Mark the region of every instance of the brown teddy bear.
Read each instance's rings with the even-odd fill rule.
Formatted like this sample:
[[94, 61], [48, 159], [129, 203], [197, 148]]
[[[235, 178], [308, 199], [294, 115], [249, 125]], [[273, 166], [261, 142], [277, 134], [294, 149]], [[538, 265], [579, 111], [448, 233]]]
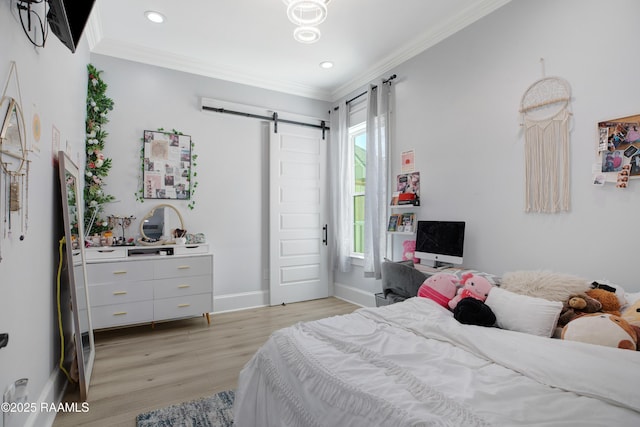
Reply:
[[599, 301], [602, 305], [601, 311], [607, 313], [613, 314], [617, 316], [621, 315], [620, 311], [621, 305], [615, 293], [602, 289], [591, 289], [585, 292], [587, 295]]
[[572, 320], [584, 314], [598, 312], [602, 310], [602, 305], [600, 301], [585, 294], [581, 293], [582, 294], [575, 294], [570, 296], [568, 300], [563, 303], [563, 307], [557, 325], [559, 327], [563, 327]]

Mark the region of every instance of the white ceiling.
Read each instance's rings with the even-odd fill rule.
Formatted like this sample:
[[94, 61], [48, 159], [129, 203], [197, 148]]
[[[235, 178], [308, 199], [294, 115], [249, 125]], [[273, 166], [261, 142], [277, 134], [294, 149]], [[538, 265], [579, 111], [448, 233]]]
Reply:
[[[85, 31], [92, 52], [279, 91], [329, 101], [337, 100], [408, 59], [495, 10], [511, 0], [330, 0], [327, 19], [319, 27], [323, 37], [315, 44], [302, 44], [294, 40], [292, 34], [295, 27], [286, 17], [286, 4], [280, 0], [97, 0], [90, 22]], [[156, 10], [167, 16], [164, 24], [153, 24], [144, 17], [145, 10]], [[334, 62], [335, 66], [327, 71], [318, 65], [326, 60]]]

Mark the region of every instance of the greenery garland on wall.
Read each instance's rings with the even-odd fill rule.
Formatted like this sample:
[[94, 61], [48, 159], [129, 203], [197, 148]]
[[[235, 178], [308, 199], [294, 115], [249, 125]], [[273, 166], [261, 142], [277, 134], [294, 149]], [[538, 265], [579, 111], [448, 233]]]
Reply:
[[85, 207], [85, 231], [88, 235], [99, 234], [109, 229], [109, 222], [101, 217], [104, 209], [104, 204], [111, 202], [115, 199], [114, 196], [105, 194], [103, 190], [104, 180], [108, 175], [112, 165], [111, 159], [104, 156], [103, 152], [105, 140], [108, 135], [103, 126], [108, 122], [107, 113], [113, 109], [113, 100], [105, 95], [107, 86], [100, 77], [102, 71], [98, 71], [93, 65], [88, 64], [87, 112], [86, 121], [86, 150], [87, 156], [86, 160], [84, 193]]
[[[189, 189], [189, 201], [187, 206], [190, 210], [194, 210], [196, 202], [194, 196], [198, 183], [195, 178], [197, 177], [197, 172], [195, 169], [197, 165], [197, 159], [198, 155], [193, 152], [195, 144], [191, 140], [191, 166], [189, 169], [189, 174], [187, 178], [190, 184]], [[145, 166], [144, 159], [144, 138], [141, 138], [140, 161], [141, 163], [139, 171], [139, 184], [138, 189], [134, 195], [137, 201], [143, 204], [145, 200], [144, 193], [144, 170]], [[185, 134], [173, 128], [170, 132], [163, 129], [165, 128], [157, 128], [158, 132], [170, 133], [176, 135], [183, 135]]]

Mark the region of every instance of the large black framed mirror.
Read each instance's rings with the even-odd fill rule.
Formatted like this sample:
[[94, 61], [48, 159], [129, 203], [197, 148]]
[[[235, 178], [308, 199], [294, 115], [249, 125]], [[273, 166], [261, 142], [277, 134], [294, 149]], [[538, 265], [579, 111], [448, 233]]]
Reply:
[[78, 372], [78, 380], [80, 399], [86, 402], [95, 355], [94, 335], [91, 320], [84, 248], [83, 227], [84, 221], [82, 195], [79, 182], [80, 172], [77, 166], [64, 151], [60, 151], [58, 155], [65, 236], [65, 252], [67, 263], [67, 279], [70, 289], [73, 326], [73, 340]]

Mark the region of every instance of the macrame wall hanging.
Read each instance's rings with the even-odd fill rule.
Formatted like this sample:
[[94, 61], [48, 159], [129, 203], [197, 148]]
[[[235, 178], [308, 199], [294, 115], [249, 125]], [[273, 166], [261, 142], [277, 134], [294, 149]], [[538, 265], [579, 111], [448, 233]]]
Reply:
[[[28, 188], [29, 166], [26, 130], [24, 119], [21, 107], [22, 103], [16, 63], [11, 61], [9, 75], [0, 98], [0, 206], [2, 206], [2, 234], [0, 238], [0, 261], [2, 261], [1, 243], [3, 239], [10, 238], [14, 229], [19, 225], [20, 229], [20, 240], [24, 240], [26, 235], [28, 215]], [[8, 95], [8, 88], [12, 77], [14, 78], [17, 95], [17, 99]], [[15, 224], [14, 214], [19, 215], [19, 224]]]
[[570, 160], [569, 121], [571, 114], [569, 110], [571, 95], [570, 85], [566, 80], [559, 77], [544, 77], [531, 85], [525, 92], [521, 101], [520, 111], [523, 116], [523, 124], [525, 131], [525, 212], [555, 213], [570, 210]]

